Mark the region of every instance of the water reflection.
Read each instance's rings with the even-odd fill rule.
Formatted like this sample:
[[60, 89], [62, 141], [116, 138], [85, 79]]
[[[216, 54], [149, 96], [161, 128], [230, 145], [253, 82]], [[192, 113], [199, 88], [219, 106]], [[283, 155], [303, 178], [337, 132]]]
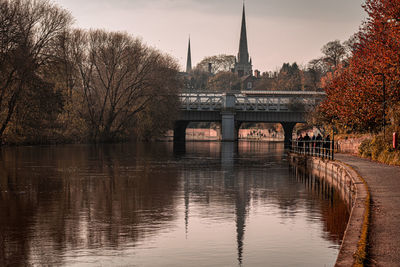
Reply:
[[[158, 157], [151, 156], [156, 152], [140, 147], [108, 146], [75, 146], [58, 148], [25, 148], [7, 149], [2, 153], [0, 174], [1, 180], [0, 216], [1, 220], [1, 257], [4, 261], [0, 265], [24, 264], [30, 261], [30, 256], [34, 256], [38, 264], [56, 263], [60, 262], [58, 252], [85, 248], [92, 249], [104, 247], [117, 247], [121, 244], [128, 243], [135, 244], [139, 240], [157, 233], [160, 226], [176, 219], [175, 200], [171, 195], [175, 195], [178, 185], [177, 169], [167, 167], [161, 174], [157, 167], [159, 164], [153, 162], [157, 157], [162, 158], [168, 150], [157, 150]], [[54, 250], [54, 253], [47, 254], [48, 249]], [[48, 259], [53, 256], [57, 258]]]
[[342, 195], [330, 184], [326, 180], [319, 177], [313, 173], [308, 173], [300, 168], [291, 168], [297, 180], [303, 184], [307, 190], [308, 194], [311, 199], [321, 199], [322, 201], [309, 203], [317, 203], [320, 205], [320, 209], [322, 213], [321, 219], [324, 223], [324, 230], [327, 234], [325, 237], [336, 243], [340, 243], [343, 238], [344, 233], [347, 226], [347, 222], [350, 214], [351, 200], [343, 199], [344, 196]]
[[284, 155], [283, 144], [249, 143], [187, 143], [184, 150], [179, 150], [171, 144], [130, 144], [118, 145], [3, 148], [0, 155], [0, 265], [100, 265], [175, 266], [190, 263], [196, 266], [254, 266], [268, 264], [278, 266], [294, 264], [306, 266], [317, 266], [334, 263], [348, 217], [346, 206], [331, 188], [317, 184], [317, 178], [308, 178], [298, 171], [290, 172]]

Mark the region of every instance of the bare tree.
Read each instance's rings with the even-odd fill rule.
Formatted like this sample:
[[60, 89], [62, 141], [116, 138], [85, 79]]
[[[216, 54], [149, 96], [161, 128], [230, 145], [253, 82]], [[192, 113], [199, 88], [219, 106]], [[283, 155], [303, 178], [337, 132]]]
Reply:
[[345, 57], [347, 53], [346, 52], [346, 48], [344, 45], [343, 46], [339, 40], [335, 40], [335, 41], [328, 42], [327, 44], [323, 46], [322, 50], [321, 50], [324, 55], [323, 59], [325, 63], [329, 65], [331, 69], [335, 69], [341, 62]]
[[59, 37], [68, 27], [72, 20], [68, 12], [52, 4], [45, 0], [0, 0], [0, 91], [0, 139], [1, 139], [14, 114], [23, 93], [32, 87], [32, 81], [42, 77], [42, 69], [54, 56], [54, 49], [58, 45]]
[[193, 89], [196, 91], [201, 91], [208, 90], [207, 86], [208, 80], [208, 79], [213, 75], [208, 72], [198, 68], [196, 68], [191, 72], [190, 79], [187, 83], [188, 87], [190, 87], [186, 89]]
[[345, 46], [348, 57], [352, 57], [357, 47], [357, 46], [360, 42], [360, 36], [356, 34], [353, 34], [348, 40], [343, 43], [344, 47]]
[[126, 135], [135, 120], [138, 113], [142, 111], [151, 103], [157, 105], [154, 101], [158, 96], [163, 95], [176, 97], [176, 90], [178, 90], [177, 65], [170, 59], [153, 49], [146, 47], [141, 41], [123, 33], [111, 33], [99, 30], [90, 32], [76, 31], [71, 38], [73, 42], [72, 57], [79, 74], [79, 82], [76, 86], [77, 95], [82, 101], [80, 115], [87, 122], [89, 131], [89, 138], [94, 141], [108, 141]]
[[229, 72], [220, 72], [214, 76], [210, 77], [208, 81], [208, 85], [207, 87], [209, 90], [221, 92], [227, 92], [233, 90], [240, 90], [240, 81], [238, 77], [235, 73]]
[[196, 69], [198, 69], [207, 72], [209, 64], [211, 63], [211, 73], [216, 74], [222, 71], [226, 72], [231, 71], [231, 70], [234, 66], [235, 62], [235, 56], [231, 55], [226, 55], [223, 54], [219, 55], [206, 57], [200, 62], [197, 64]]
[[291, 64], [289, 63], [284, 63], [278, 74], [276, 82], [276, 86], [278, 90], [289, 91], [298, 91], [302, 90], [302, 73], [297, 64], [295, 62]]

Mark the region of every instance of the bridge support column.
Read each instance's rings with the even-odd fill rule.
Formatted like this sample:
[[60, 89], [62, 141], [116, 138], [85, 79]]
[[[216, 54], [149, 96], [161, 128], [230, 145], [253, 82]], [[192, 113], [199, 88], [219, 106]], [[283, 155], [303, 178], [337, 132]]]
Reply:
[[235, 115], [235, 110], [236, 98], [234, 94], [232, 93], [226, 93], [223, 97], [223, 111], [221, 112], [222, 124], [222, 141], [225, 142], [233, 142], [237, 140], [238, 136], [236, 128]]
[[221, 127], [222, 128], [221, 124], [217, 124], [217, 125], [216, 129], [215, 129], [217, 133], [218, 141], [221, 141], [222, 139], [222, 131]]
[[289, 148], [291, 146], [291, 142], [293, 134], [293, 130], [295, 126], [298, 123], [288, 122], [284, 122], [286, 123], [281, 123], [283, 127], [285, 136], [284, 142], [285, 148]]
[[238, 137], [237, 134], [235, 119], [235, 113], [233, 112], [223, 112], [221, 113], [222, 117], [222, 141], [225, 142], [232, 142], [236, 141]]
[[177, 121], [175, 122], [174, 131], [174, 143], [185, 143], [186, 139], [186, 129], [189, 123], [185, 121]]

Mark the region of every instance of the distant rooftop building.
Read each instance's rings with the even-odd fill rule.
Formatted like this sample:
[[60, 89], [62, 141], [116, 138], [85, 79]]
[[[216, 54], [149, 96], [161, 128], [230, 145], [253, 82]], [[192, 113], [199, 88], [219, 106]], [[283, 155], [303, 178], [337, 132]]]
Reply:
[[245, 5], [243, 4], [242, 22], [241, 27], [240, 41], [239, 46], [239, 50], [235, 65], [234, 71], [238, 74], [239, 78], [247, 75], [252, 75], [252, 61], [250, 57], [249, 56], [248, 50], [247, 35], [246, 26], [245, 9]]

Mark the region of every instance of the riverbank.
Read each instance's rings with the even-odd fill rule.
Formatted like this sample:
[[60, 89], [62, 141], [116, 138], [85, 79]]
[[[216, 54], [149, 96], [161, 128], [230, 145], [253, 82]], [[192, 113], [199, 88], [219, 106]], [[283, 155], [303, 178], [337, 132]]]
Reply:
[[369, 221], [370, 197], [367, 185], [363, 179], [350, 167], [338, 161], [331, 161], [313, 157], [305, 157], [301, 155], [294, 154], [290, 154], [290, 160], [293, 165], [304, 168], [308, 171], [316, 175], [336, 189], [341, 195], [344, 200], [348, 203], [351, 213], [346, 230], [335, 266], [362, 266], [366, 256], [366, 250]]
[[355, 170], [365, 179], [369, 186], [371, 194], [371, 217], [367, 251], [367, 266], [400, 266], [400, 198], [400, 167], [390, 166], [374, 162], [370, 160], [343, 154], [337, 154], [336, 159], [351, 166]]

